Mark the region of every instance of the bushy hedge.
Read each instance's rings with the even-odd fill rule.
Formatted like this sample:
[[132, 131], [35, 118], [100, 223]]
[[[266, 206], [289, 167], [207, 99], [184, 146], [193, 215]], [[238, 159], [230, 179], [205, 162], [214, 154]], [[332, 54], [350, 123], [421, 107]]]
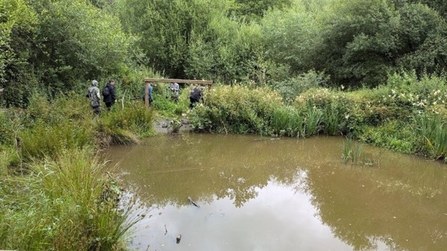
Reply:
[[368, 143], [406, 153], [413, 153], [440, 159], [444, 159], [447, 149], [447, 127], [444, 122], [447, 118], [447, 82], [442, 76], [425, 76], [418, 79], [414, 73], [390, 74], [387, 84], [373, 89], [363, 89], [355, 91], [344, 91], [342, 85], [339, 89], [317, 88], [312, 88], [297, 96], [292, 106], [281, 100], [281, 96], [277, 92], [267, 88], [250, 88], [246, 86], [217, 86], [206, 93], [204, 103], [193, 110], [191, 122], [196, 130], [218, 133], [246, 133], [274, 136], [308, 137], [316, 134], [341, 135], [360, 140]]
[[269, 134], [269, 122], [273, 113], [276, 109], [282, 105], [282, 100], [280, 95], [268, 88], [251, 88], [247, 86], [237, 85], [231, 86], [216, 86], [205, 92], [204, 103], [193, 109], [192, 123], [195, 129], [201, 131], [207, 131], [221, 133], [242, 133]]

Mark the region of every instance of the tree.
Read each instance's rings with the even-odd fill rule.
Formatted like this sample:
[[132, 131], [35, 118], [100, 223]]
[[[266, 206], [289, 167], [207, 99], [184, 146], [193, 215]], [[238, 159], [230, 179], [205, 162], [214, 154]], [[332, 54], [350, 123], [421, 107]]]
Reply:
[[43, 1], [31, 1], [33, 7], [38, 14], [39, 21], [37, 34], [33, 42], [32, 52], [29, 59], [39, 77], [40, 82], [46, 83], [45, 87], [52, 93], [76, 89], [76, 84], [92, 79], [96, 79], [102, 76], [119, 75], [125, 68], [128, 61], [128, 52], [132, 37], [127, 36], [122, 30], [118, 19], [101, 11], [86, 1], [78, 0], [67, 0], [51, 1], [45, 0]]
[[283, 9], [292, 5], [293, 0], [235, 0], [235, 6], [230, 11], [234, 12], [238, 16], [248, 18], [248, 20], [258, 20], [263, 17], [266, 12], [270, 9]]
[[397, 64], [402, 68], [408, 70], [415, 70], [419, 76], [425, 73], [440, 73], [447, 70], [447, 48], [444, 47], [447, 43], [447, 24], [444, 18], [441, 17], [438, 12], [422, 4], [405, 4], [399, 11], [401, 19], [401, 24], [399, 32], [401, 56], [397, 60]]
[[[201, 58], [203, 56], [198, 57], [200, 53], [196, 54], [199, 44], [206, 43], [201, 49], [208, 49], [214, 50], [217, 48], [213, 44], [220, 44], [223, 40], [218, 36], [236, 32], [231, 30], [221, 30], [218, 23], [212, 23], [218, 20], [228, 23], [226, 20], [220, 18], [223, 12], [225, 17], [229, 9], [233, 4], [229, 1], [197, 0], [175, 0], [171, 1], [159, 0], [123, 0], [119, 3], [120, 17], [127, 31], [133, 34], [138, 34], [139, 38], [138, 46], [142, 49], [145, 56], [140, 62], [168, 76], [181, 78], [188, 77], [199, 77], [210, 76], [206, 74], [198, 74], [198, 71], [190, 69], [186, 70], [185, 67], [195, 65], [199, 66], [191, 60], [191, 57]], [[225, 54], [232, 59], [231, 53], [236, 53], [225, 49], [226, 52], [222, 51], [221, 55]], [[203, 51], [204, 54], [209, 53], [214, 54], [214, 51]], [[211, 70], [214, 65], [210, 65]]]
[[261, 22], [263, 43], [265, 44], [265, 51], [269, 60], [271, 60], [277, 64], [286, 66], [290, 69], [288, 73], [291, 77], [297, 76], [314, 68], [316, 57], [319, 57], [319, 52], [314, 48], [319, 48], [323, 38], [322, 33], [323, 24], [322, 17], [328, 14], [325, 10], [325, 8], [331, 0], [311, 1], [302, 0], [297, 2], [293, 7], [286, 10], [274, 10], [270, 11], [266, 14]]
[[320, 54], [316, 61], [315, 68], [320, 71], [324, 70], [331, 75], [331, 82], [352, 86], [366, 85], [371, 86], [376, 86], [385, 82], [387, 72], [398, 71], [402, 68], [415, 68], [419, 75], [426, 71], [430, 73], [441, 68], [445, 69], [445, 51], [443, 45], [446, 29], [445, 23], [436, 12], [424, 5], [407, 3], [397, 7], [390, 1], [382, 0], [367, 1], [363, 0], [357, 0], [344, 4], [332, 6], [332, 12], [337, 14], [328, 16], [322, 35], [324, 41], [316, 49]]
[[377, 85], [386, 79], [386, 72], [393, 69], [398, 43], [398, 38], [396, 34], [399, 27], [399, 23], [398, 16], [394, 8], [385, 1], [379, 0], [368, 1], [364, 0], [353, 1], [345, 4], [346, 5], [333, 6], [335, 15], [328, 19], [323, 34], [323, 42], [317, 50], [321, 51], [321, 56], [317, 58], [317, 63], [316, 68], [319, 70], [325, 70], [331, 77], [333, 83], [341, 83], [347, 86], [358, 86], [364, 84], [371, 86]]
[[11, 103], [7, 100], [13, 100], [15, 105], [22, 106], [27, 102], [23, 97], [26, 95], [28, 87], [20, 88], [20, 82], [31, 82], [32, 78], [28, 73], [30, 66], [28, 60], [30, 40], [33, 36], [35, 25], [37, 21], [35, 13], [26, 4], [24, 0], [5, 0], [0, 2], [0, 87], [3, 86], [5, 90], [2, 96], [3, 103]]
[[192, 36], [188, 51], [185, 68], [185, 72], [189, 77], [206, 78], [225, 83], [231, 83], [235, 81], [246, 81], [250, 79], [261, 81], [256, 72], [262, 71], [262, 63], [263, 59], [262, 52], [263, 49], [261, 37], [261, 32], [259, 26], [255, 24], [245, 24], [228, 18], [222, 13], [212, 17], [207, 30], [200, 34]]
[[424, 4], [426, 5], [435, 11], [438, 12], [439, 16], [444, 18], [445, 20], [447, 17], [446, 18], [447, 10], [447, 2], [443, 0], [395, 0], [396, 3], [402, 5], [407, 4], [405, 3]]

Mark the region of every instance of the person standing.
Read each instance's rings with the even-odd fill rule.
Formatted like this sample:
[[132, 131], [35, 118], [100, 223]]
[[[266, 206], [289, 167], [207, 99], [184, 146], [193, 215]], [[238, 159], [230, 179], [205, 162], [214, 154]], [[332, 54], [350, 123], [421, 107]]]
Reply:
[[[152, 82], [147, 82], [148, 96], [148, 97], [149, 106], [152, 106], [151, 105], [153, 101], [153, 89]], [[145, 89], [143, 86], [143, 96], [142, 98], [145, 103], [145, 98], [146, 92], [145, 94]]]
[[114, 84], [115, 86], [115, 81], [113, 80], [109, 80], [109, 81], [103, 90], [103, 100], [106, 106], [108, 111], [109, 111], [116, 101], [116, 94]]
[[171, 100], [172, 100], [177, 103], [178, 103], [179, 93], [180, 88], [178, 83], [170, 83], [171, 96]]
[[195, 86], [197, 87], [192, 87], [190, 94], [190, 104], [189, 108], [191, 109], [195, 107], [196, 104], [202, 100], [203, 100], [203, 90], [202, 86]]
[[95, 116], [95, 117], [100, 116], [101, 112], [100, 103], [100, 91], [98, 87], [98, 81], [94, 80], [93, 80], [90, 87], [88, 88], [87, 92], [86, 97], [89, 98], [89, 102]]

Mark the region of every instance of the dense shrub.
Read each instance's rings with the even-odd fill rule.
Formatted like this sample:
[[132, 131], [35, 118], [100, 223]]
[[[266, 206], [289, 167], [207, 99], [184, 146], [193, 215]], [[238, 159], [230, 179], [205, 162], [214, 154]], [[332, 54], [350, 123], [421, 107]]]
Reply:
[[265, 88], [258, 88], [253, 90], [246, 86], [239, 85], [213, 88], [205, 97], [205, 103], [195, 108], [192, 113], [192, 124], [196, 130], [221, 133], [251, 133], [276, 136], [307, 137], [317, 134], [338, 135], [347, 135], [351, 138], [360, 140], [364, 142], [406, 153], [414, 153], [439, 159], [444, 159], [447, 152], [447, 138], [446, 127], [443, 121], [447, 119], [447, 87], [446, 80], [441, 76], [425, 76], [418, 78], [415, 73], [389, 74], [387, 85], [379, 86], [373, 89], [363, 89], [355, 91], [344, 91], [343, 85], [337, 90], [325, 88], [311, 88], [298, 95], [292, 105], [282, 101], [278, 92]]
[[267, 134], [271, 131], [268, 124], [275, 109], [282, 105], [282, 99], [278, 93], [268, 88], [257, 88], [251, 89], [249, 86], [235, 85], [233, 86], [215, 86], [210, 90], [205, 92], [204, 101], [205, 105], [200, 105], [194, 108], [192, 112], [192, 124], [195, 129], [201, 131], [207, 131], [221, 133], [238, 133], [245, 134], [249, 133], [262, 134]]

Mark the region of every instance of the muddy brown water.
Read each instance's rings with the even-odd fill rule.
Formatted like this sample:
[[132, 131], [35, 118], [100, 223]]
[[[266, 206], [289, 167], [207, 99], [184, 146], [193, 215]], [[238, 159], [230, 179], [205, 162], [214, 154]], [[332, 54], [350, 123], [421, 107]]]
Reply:
[[[364, 145], [357, 163], [345, 163], [342, 158], [343, 146], [347, 143], [346, 139], [335, 137], [315, 137], [307, 139], [277, 138], [250, 136], [182, 133], [176, 136], [161, 134], [135, 146], [115, 146], [108, 151], [109, 165], [115, 167], [114, 173], [126, 184], [128, 191], [127, 195], [135, 199], [139, 206], [134, 215], [142, 218], [132, 229], [128, 244], [130, 250], [202, 250], [206, 251], [237, 250], [410, 250], [447, 250], [447, 224], [446, 165], [436, 162]], [[196, 207], [189, 201], [189, 197], [201, 207]]]

